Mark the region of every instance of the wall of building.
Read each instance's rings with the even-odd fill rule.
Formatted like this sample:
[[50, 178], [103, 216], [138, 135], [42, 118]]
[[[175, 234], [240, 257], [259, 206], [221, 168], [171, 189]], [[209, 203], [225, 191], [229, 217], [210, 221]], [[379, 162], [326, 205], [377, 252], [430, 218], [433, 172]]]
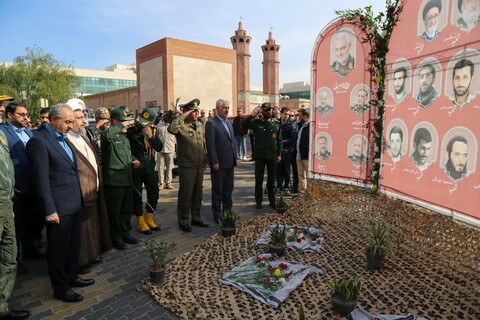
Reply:
[[138, 97], [137, 86], [107, 92], [80, 97], [86, 102], [86, 104], [90, 109], [94, 110], [100, 107], [105, 107], [109, 109], [112, 109], [121, 105], [128, 105], [132, 109], [134, 113], [140, 110], [140, 106], [137, 105]]
[[[200, 108], [211, 109], [215, 106], [215, 101], [220, 98], [230, 99], [232, 115], [236, 112], [237, 102], [236, 57], [235, 50], [169, 38], [165, 38], [138, 49], [136, 53], [137, 58], [138, 104], [142, 106], [149, 101], [155, 101], [165, 109], [170, 108], [180, 98], [179, 104], [185, 103], [195, 98], [200, 100]], [[154, 80], [153, 84], [148, 82]]]

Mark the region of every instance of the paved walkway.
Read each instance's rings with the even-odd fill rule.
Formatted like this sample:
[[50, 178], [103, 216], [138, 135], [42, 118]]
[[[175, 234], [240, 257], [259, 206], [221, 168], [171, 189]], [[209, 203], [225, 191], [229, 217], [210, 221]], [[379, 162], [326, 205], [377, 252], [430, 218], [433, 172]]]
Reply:
[[[80, 276], [84, 278], [93, 278], [97, 281], [93, 286], [75, 289], [85, 297], [83, 302], [70, 304], [54, 299], [48, 276], [45, 260], [33, 261], [26, 261], [29, 273], [17, 277], [16, 285], [11, 302], [13, 308], [25, 308], [31, 310], [32, 316], [28, 319], [179, 319], [175, 315], [156, 303], [149, 294], [141, 289], [141, 282], [148, 274], [149, 257], [143, 252], [142, 244], [130, 246], [127, 250], [119, 251], [113, 249], [104, 255], [104, 262], [94, 268], [87, 274]], [[193, 227], [193, 233], [184, 233], [178, 229], [176, 210], [176, 206], [178, 186], [178, 177], [173, 180], [174, 190], [161, 190], [159, 204], [157, 210], [157, 223], [161, 219], [160, 223], [162, 230], [153, 234], [163, 240], [176, 241], [177, 249], [174, 255], [178, 256], [189, 251], [210, 236], [220, 231], [219, 227], [214, 223], [210, 208], [210, 177], [208, 169], [205, 173], [202, 216], [206, 222], [211, 225], [207, 228]], [[268, 200], [264, 201], [264, 207], [260, 211], [254, 208], [254, 162], [240, 161], [235, 174], [234, 210], [240, 214], [241, 219], [249, 219], [264, 212], [271, 210], [268, 205]], [[132, 217], [133, 235], [143, 238], [148, 237], [136, 232], [136, 222]]]

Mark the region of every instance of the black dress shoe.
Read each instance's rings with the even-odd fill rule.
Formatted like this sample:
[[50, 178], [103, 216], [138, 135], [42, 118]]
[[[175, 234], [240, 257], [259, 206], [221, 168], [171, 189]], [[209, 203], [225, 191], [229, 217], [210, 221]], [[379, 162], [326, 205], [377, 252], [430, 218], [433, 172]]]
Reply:
[[92, 279], [83, 279], [79, 277], [76, 279], [68, 282], [68, 284], [72, 287], [86, 287], [94, 284], [96, 280]]
[[256, 209], [262, 209], [262, 204], [257, 202], [255, 206]]
[[34, 251], [22, 253], [24, 254], [22, 256], [23, 260], [31, 260], [42, 259], [46, 258], [46, 255], [43, 253], [37, 250], [34, 250]]
[[103, 262], [103, 258], [101, 256], [97, 256], [96, 258], [91, 261], [91, 264], [101, 264]]
[[122, 240], [118, 239], [113, 239], [112, 242], [113, 247], [117, 249], [118, 250], [124, 250], [128, 248], [127, 244], [125, 244]]
[[207, 227], [210, 225], [202, 221], [193, 221], [192, 220], [191, 225], [196, 226], [203, 227]]
[[180, 225], [179, 229], [180, 227], [180, 231], [181, 230], [185, 232], [190, 232], [192, 231], [191, 227], [187, 224], [183, 224], [185, 225]]
[[7, 314], [0, 316], [0, 320], [21, 320], [26, 319], [30, 316], [30, 312], [25, 310], [19, 310], [9, 309], [9, 311]]
[[54, 293], [54, 298], [66, 302], [79, 302], [83, 300], [83, 296], [77, 293], [70, 289], [69, 289], [65, 291], [59, 291], [55, 290]]
[[138, 244], [139, 242], [139, 240], [138, 239], [134, 237], [129, 234], [127, 234], [123, 236], [122, 239], [125, 243], [130, 244]]

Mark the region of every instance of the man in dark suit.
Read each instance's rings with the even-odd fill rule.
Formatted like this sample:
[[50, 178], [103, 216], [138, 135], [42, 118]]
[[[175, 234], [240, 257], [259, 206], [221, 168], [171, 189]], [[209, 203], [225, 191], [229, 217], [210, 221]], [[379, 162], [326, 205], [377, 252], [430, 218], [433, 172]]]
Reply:
[[27, 144], [27, 153], [32, 172], [32, 182], [46, 220], [48, 245], [47, 252], [47, 261], [51, 284], [54, 290], [54, 298], [68, 302], [78, 302], [84, 300], [81, 295], [73, 291], [70, 287], [85, 287], [93, 284], [94, 280], [86, 280], [78, 277], [78, 269], [82, 199], [76, 161], [72, 150], [66, 137], [67, 133], [72, 129], [75, 118], [74, 113], [67, 104], [58, 104], [51, 109], [49, 115], [50, 124], [40, 130], [36, 131]]
[[211, 174], [212, 194], [212, 209], [214, 220], [217, 224], [223, 215], [223, 211], [232, 211], [232, 195], [234, 184], [234, 167], [236, 163], [237, 156], [236, 151], [236, 142], [232, 124], [227, 119], [229, 108], [229, 102], [220, 98], [216, 103], [216, 116], [212, 117], [206, 124], [205, 129], [206, 144]]
[[[32, 132], [26, 128], [28, 116], [28, 111], [25, 103], [11, 102], [6, 108], [5, 112], [7, 120], [5, 124], [0, 128], [4, 133], [7, 139], [11, 158], [14, 164], [15, 174], [15, 195], [14, 200], [15, 226], [18, 245], [23, 259], [32, 259], [45, 257], [35, 249], [33, 235], [41, 232], [43, 223], [43, 219], [38, 212], [32, 210], [34, 199], [31, 190], [31, 175], [26, 150], [26, 145], [28, 141], [32, 136]], [[19, 270], [27, 271], [24, 266], [19, 263]]]
[[296, 155], [296, 159], [298, 171], [298, 175], [300, 182], [300, 192], [305, 193], [307, 189], [308, 166], [309, 148], [309, 143], [310, 121], [309, 123], [310, 114], [308, 110], [304, 109], [299, 109], [300, 118], [299, 129], [296, 141], [295, 147], [297, 151]]

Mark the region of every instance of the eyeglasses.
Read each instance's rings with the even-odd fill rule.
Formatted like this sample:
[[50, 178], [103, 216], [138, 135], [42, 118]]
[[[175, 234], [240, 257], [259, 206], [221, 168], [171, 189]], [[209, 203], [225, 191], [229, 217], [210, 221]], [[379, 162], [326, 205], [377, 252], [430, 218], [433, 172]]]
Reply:
[[29, 116], [28, 113], [21, 113], [15, 112], [14, 114], [19, 116], [22, 117], [28, 117]]

